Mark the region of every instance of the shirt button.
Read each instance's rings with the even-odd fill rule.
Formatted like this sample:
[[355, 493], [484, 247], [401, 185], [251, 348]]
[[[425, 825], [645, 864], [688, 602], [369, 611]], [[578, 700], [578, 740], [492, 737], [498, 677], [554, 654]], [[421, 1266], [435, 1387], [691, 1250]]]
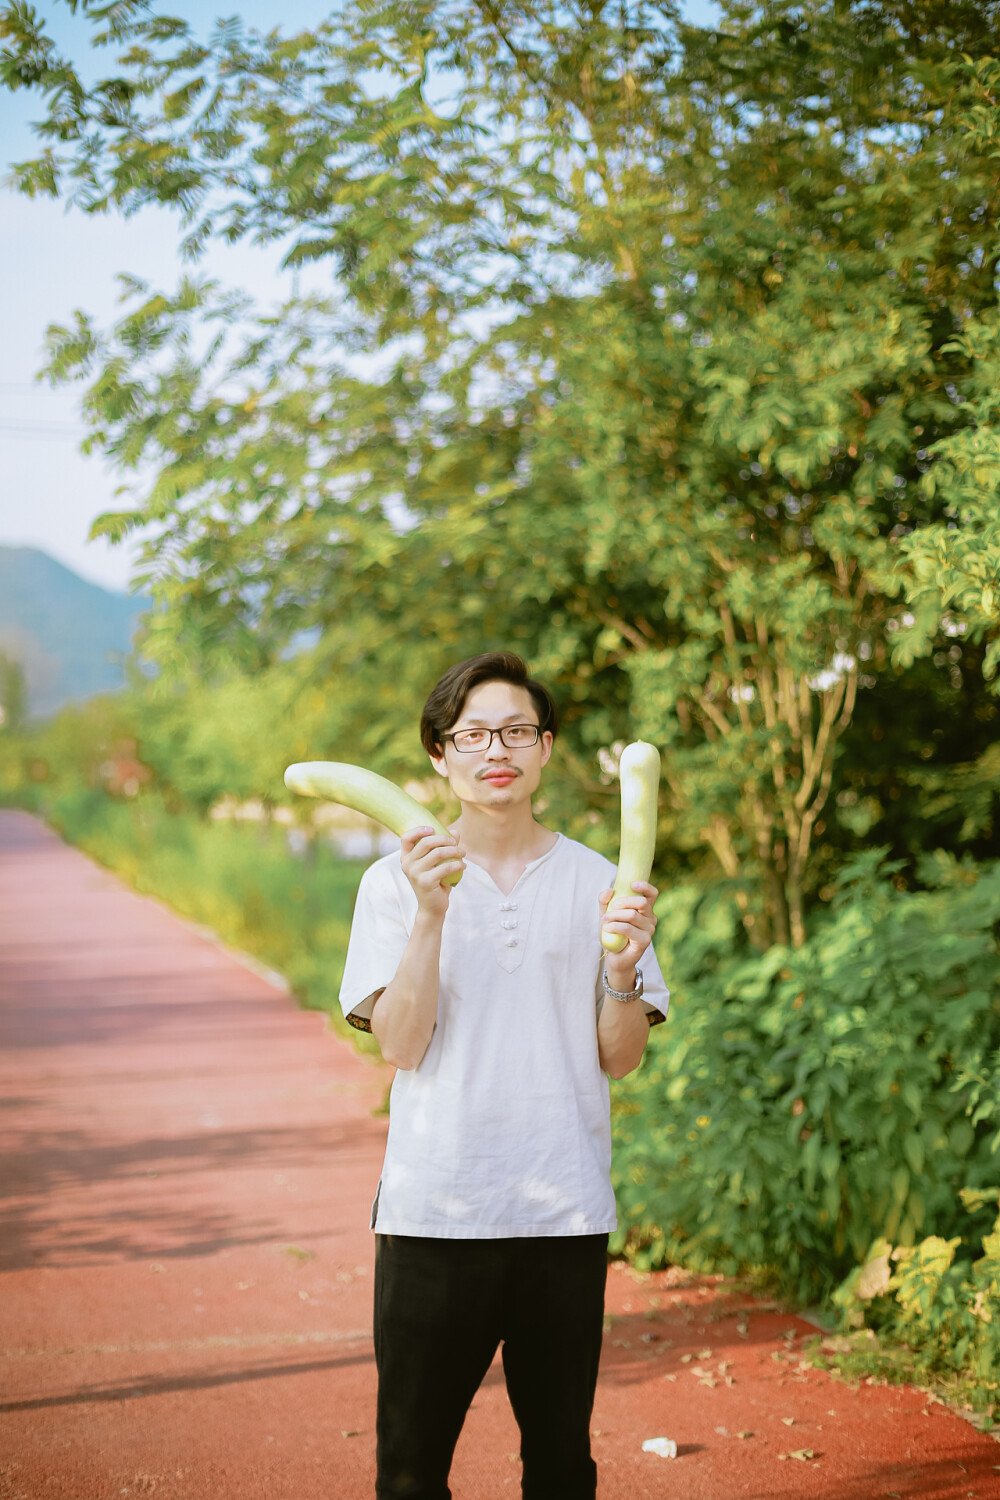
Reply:
[[502, 929], [507, 930], [516, 929], [518, 924], [516, 920], [505, 920], [501, 922]]
[[515, 937], [511, 937], [506, 940], [506, 947], [511, 948], [518, 946], [518, 939]]

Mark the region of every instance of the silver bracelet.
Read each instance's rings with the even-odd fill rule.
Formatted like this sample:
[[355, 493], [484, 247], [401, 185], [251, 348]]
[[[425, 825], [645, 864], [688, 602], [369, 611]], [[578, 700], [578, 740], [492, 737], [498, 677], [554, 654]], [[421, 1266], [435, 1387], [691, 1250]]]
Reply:
[[643, 991], [643, 974], [636, 968], [635, 974], [635, 988], [630, 991], [618, 991], [610, 986], [605, 966], [602, 972], [602, 984], [605, 995], [621, 1003], [629, 1003], [642, 997]]

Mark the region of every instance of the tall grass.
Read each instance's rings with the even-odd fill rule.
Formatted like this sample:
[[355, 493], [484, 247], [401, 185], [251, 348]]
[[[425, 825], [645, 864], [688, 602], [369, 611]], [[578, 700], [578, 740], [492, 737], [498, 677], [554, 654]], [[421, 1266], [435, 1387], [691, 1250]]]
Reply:
[[300, 855], [290, 850], [285, 829], [271, 825], [203, 821], [191, 814], [170, 812], [154, 792], [130, 802], [108, 797], [102, 790], [80, 789], [62, 791], [44, 805], [44, 814], [65, 838], [120, 875], [136, 889], [162, 899], [176, 911], [210, 928], [223, 940], [283, 974], [302, 1005], [329, 1013], [334, 1028], [368, 1051], [376, 1050], [371, 1039], [347, 1026], [339, 1012], [338, 997], [355, 895], [366, 861], [342, 859], [326, 846], [314, 842]]

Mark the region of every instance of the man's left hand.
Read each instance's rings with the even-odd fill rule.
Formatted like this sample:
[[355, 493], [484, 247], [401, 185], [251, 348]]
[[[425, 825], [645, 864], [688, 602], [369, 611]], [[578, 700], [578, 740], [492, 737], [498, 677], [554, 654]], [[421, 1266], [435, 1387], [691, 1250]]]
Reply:
[[600, 892], [601, 927], [625, 936], [626, 947], [617, 954], [605, 953], [605, 965], [612, 988], [627, 990], [633, 988], [635, 967], [651, 942], [657, 923], [653, 907], [659, 891], [649, 883], [637, 881], [631, 884], [632, 894], [618, 899], [609, 918], [604, 917], [614, 892], [610, 888]]

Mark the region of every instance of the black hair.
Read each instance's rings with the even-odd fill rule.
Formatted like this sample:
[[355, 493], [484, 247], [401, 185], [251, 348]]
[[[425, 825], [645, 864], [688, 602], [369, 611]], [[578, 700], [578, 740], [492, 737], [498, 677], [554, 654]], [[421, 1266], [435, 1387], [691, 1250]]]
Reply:
[[420, 740], [429, 754], [437, 759], [443, 752], [443, 737], [460, 717], [466, 701], [472, 690], [485, 682], [504, 681], [527, 690], [535, 706], [541, 732], [549, 731], [553, 736], [558, 732], [558, 712], [551, 694], [546, 687], [529, 676], [526, 662], [515, 653], [503, 651], [482, 654], [460, 662], [448, 669], [430, 691], [420, 721]]

